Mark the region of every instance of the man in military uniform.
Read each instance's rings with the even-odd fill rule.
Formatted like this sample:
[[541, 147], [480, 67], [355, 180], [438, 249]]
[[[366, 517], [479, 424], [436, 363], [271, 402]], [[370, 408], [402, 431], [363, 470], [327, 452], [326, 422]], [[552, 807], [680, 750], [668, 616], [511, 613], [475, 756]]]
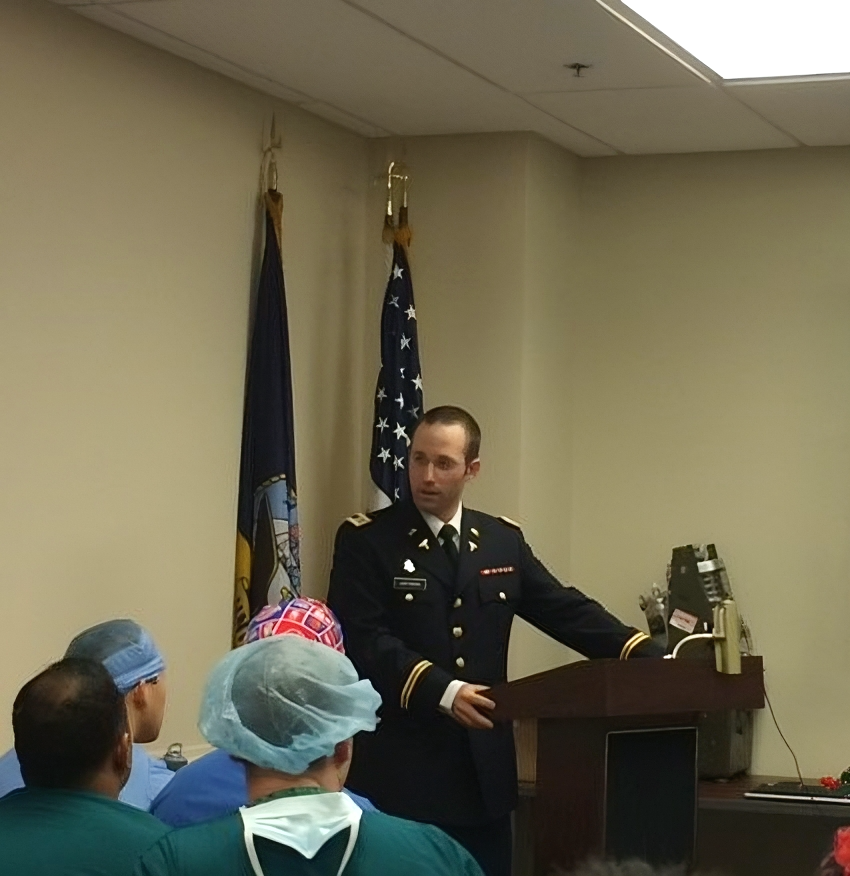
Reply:
[[515, 614], [587, 657], [659, 656], [663, 651], [645, 634], [625, 625], [575, 588], [562, 586], [533, 554], [516, 523], [462, 507], [462, 490], [479, 472], [480, 429], [472, 416], [460, 408], [445, 406], [427, 411], [414, 430], [409, 457], [411, 502], [400, 502], [380, 512], [351, 516], [338, 530], [328, 601], [342, 623], [348, 653], [361, 674], [370, 680], [383, 698], [382, 720], [376, 732], [359, 736], [348, 784], [390, 814], [436, 824], [467, 847], [489, 876], [510, 874], [511, 848], [510, 814], [517, 804], [517, 776], [511, 723], [494, 724], [486, 715], [495, 705], [483, 692], [505, 680], [510, 627]]

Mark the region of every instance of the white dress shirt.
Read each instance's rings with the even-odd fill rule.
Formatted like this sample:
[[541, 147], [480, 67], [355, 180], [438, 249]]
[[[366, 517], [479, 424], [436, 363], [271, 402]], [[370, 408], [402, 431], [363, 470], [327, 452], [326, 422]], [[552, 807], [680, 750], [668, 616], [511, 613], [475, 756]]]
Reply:
[[[451, 520], [445, 521], [425, 511], [419, 511], [422, 517], [435, 536], [439, 541], [439, 534], [444, 525], [450, 525], [456, 530], [453, 539], [456, 549], [460, 550], [460, 538], [463, 507], [460, 503], [457, 510]], [[456, 679], [449, 683], [440, 701], [439, 706], [443, 711], [451, 714], [454, 700], [459, 690], [466, 682]]]

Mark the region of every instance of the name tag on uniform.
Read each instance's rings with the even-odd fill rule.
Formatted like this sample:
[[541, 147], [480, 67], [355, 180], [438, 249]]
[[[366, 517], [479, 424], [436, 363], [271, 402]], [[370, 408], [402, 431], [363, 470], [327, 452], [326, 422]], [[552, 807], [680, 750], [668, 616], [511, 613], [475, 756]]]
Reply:
[[498, 567], [488, 568], [480, 570], [480, 575], [485, 576], [509, 574], [516, 571], [516, 567], [512, 566], [506, 566], [502, 567]]
[[427, 586], [427, 580], [419, 578], [411, 578], [395, 577], [393, 580], [393, 588], [398, 590], [409, 591], [424, 591]]

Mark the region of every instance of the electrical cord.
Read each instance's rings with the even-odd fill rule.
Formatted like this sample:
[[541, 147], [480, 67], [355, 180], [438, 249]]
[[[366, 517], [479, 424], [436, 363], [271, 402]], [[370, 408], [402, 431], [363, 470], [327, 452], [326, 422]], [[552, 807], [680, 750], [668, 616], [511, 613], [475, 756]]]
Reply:
[[[795, 764], [795, 768], [800, 787], [803, 788], [805, 784], [802, 775], [797, 756], [785, 736], [779, 724], [774, 710], [768, 695], [766, 685], [765, 686], [765, 699], [774, 724], [781, 739], [791, 755]], [[749, 655], [755, 652], [751, 631], [746, 621], [741, 618], [742, 631]]]
[[772, 718], [780, 737], [790, 753], [794, 761], [796, 772], [799, 782], [801, 788], [805, 787], [805, 783], [802, 776], [797, 757], [794, 751], [787, 740], [779, 724], [765, 686], [765, 700], [768, 706]]

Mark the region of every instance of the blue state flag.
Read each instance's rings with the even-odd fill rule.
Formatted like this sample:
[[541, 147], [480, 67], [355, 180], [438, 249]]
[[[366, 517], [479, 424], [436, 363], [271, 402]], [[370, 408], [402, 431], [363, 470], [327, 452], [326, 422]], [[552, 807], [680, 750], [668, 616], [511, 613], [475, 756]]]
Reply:
[[247, 367], [237, 517], [237, 537], [233, 631], [233, 646], [243, 643], [249, 621], [263, 606], [300, 594], [300, 529], [298, 524], [292, 388], [288, 323], [280, 245], [282, 198], [276, 191], [269, 191], [265, 197], [265, 243]]

